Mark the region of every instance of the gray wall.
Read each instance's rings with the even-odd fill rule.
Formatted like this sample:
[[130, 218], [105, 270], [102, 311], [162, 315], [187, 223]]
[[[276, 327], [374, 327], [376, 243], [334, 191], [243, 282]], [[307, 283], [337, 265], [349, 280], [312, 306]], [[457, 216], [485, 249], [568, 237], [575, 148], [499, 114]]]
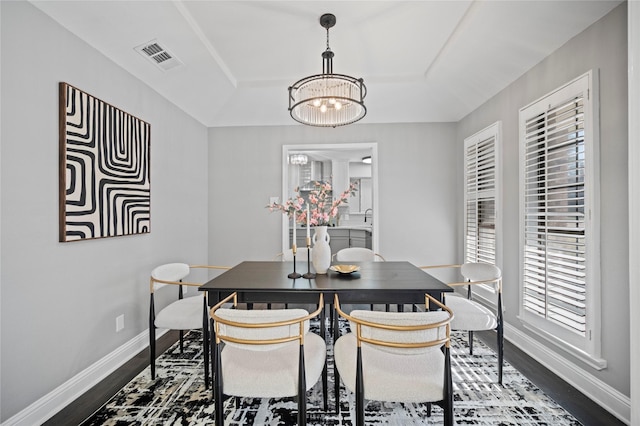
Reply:
[[[1, 421], [6, 420], [147, 329], [149, 271], [157, 264], [177, 260], [203, 264], [207, 258], [207, 131], [204, 127], [26, 2], [6, 2], [1, 2], [1, 185]], [[69, 243], [58, 243], [58, 84], [63, 80], [150, 123], [151, 127], [152, 192], [151, 234]], [[115, 333], [115, 317], [125, 314], [125, 330]]]
[[[560, 48], [484, 105], [462, 120], [457, 128], [457, 141], [462, 140], [498, 120], [502, 120], [503, 138], [503, 246], [504, 292], [507, 323], [527, 334], [517, 317], [519, 302], [518, 285], [519, 246], [518, 141], [518, 110], [590, 69], [600, 69], [600, 119], [601, 251], [602, 303], [602, 357], [608, 361], [608, 367], [600, 372], [582, 364], [583, 368], [625, 395], [629, 395], [629, 307], [627, 301], [629, 290], [628, 272], [627, 129], [627, 30], [626, 2]], [[579, 366], [581, 361], [573, 360]], [[543, 340], [540, 345], [548, 345]]]
[[282, 251], [282, 216], [265, 208], [271, 195], [281, 197], [282, 179], [282, 146], [287, 144], [376, 142], [378, 146], [379, 212], [374, 213], [380, 231], [378, 252], [388, 260], [409, 260], [418, 265], [457, 261], [458, 238], [457, 223], [452, 222], [458, 208], [455, 198], [460, 176], [455, 155], [455, 124], [398, 124], [376, 125], [355, 124], [344, 128], [314, 128], [299, 126], [284, 126], [236, 128], [213, 128], [209, 130], [209, 230], [209, 259], [210, 263], [233, 265], [245, 259], [260, 260], [272, 260], [276, 254]]

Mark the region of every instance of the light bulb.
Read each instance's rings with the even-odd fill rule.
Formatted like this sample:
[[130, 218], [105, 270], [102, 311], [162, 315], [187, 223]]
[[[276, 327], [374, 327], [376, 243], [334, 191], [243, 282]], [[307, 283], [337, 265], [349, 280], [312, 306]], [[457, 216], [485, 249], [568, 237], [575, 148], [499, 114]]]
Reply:
[[315, 107], [319, 107], [321, 104], [321, 100], [317, 98], [313, 100], [313, 106]]
[[326, 104], [322, 104], [320, 108], [320, 110], [323, 114], [324, 113], [327, 111], [327, 107]]
[[333, 98], [330, 98], [329, 100], [329, 104], [335, 104], [336, 102], [337, 101]]
[[336, 110], [340, 110], [342, 108], [342, 104], [339, 102], [335, 102], [335, 105], [334, 106]]

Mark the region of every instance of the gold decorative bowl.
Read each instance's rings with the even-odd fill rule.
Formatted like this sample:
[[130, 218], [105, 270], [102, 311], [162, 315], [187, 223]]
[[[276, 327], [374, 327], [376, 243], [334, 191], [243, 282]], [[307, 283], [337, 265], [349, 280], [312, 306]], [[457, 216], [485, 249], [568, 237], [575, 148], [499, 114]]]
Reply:
[[342, 274], [350, 274], [359, 270], [360, 268], [359, 266], [355, 265], [334, 265], [330, 267], [331, 270]]

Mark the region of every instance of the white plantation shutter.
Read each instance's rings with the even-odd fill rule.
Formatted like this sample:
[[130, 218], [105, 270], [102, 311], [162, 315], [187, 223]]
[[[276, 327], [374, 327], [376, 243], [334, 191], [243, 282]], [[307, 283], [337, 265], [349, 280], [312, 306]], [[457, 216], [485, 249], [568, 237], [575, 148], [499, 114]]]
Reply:
[[582, 335], [586, 330], [585, 233], [584, 112], [584, 95], [582, 93], [526, 120], [525, 200], [524, 307], [563, 325]]
[[[500, 181], [499, 176], [499, 152], [501, 128], [501, 122], [497, 122], [464, 140], [464, 204], [465, 208], [464, 237], [464, 256], [465, 262], [482, 262], [499, 265], [498, 242], [500, 225], [498, 214], [500, 203], [498, 198]], [[480, 285], [474, 288], [474, 295], [485, 299], [485, 303], [496, 303], [496, 288], [492, 285]]]
[[492, 132], [486, 132], [478, 137], [465, 140], [465, 202], [466, 208], [465, 219], [465, 258], [467, 262], [483, 262], [496, 264], [496, 204], [495, 200], [496, 194], [496, 134]]
[[520, 111], [521, 153], [521, 184], [522, 204], [521, 231], [523, 236], [522, 259], [522, 286], [521, 315], [526, 320], [562, 341], [592, 354], [599, 353], [593, 344], [594, 319], [599, 318], [594, 289], [599, 288], [595, 251], [595, 227], [589, 217], [594, 202], [596, 181], [594, 127], [590, 94], [591, 74], [587, 74]]

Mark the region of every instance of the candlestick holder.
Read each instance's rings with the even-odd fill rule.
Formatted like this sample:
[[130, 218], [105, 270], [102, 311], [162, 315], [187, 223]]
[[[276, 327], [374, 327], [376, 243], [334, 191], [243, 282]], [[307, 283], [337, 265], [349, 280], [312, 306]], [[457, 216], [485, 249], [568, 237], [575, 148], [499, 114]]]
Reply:
[[312, 279], [316, 277], [316, 273], [311, 273], [310, 268], [311, 261], [310, 260], [310, 259], [311, 237], [306, 237], [307, 253], [307, 264], [308, 268], [307, 269], [307, 273], [303, 274], [302, 277], [306, 279]]
[[295, 279], [300, 278], [302, 275], [300, 273], [296, 272], [296, 258], [297, 248], [295, 242], [292, 246], [293, 262], [293, 272], [289, 274], [288, 273], [288, 278]]

